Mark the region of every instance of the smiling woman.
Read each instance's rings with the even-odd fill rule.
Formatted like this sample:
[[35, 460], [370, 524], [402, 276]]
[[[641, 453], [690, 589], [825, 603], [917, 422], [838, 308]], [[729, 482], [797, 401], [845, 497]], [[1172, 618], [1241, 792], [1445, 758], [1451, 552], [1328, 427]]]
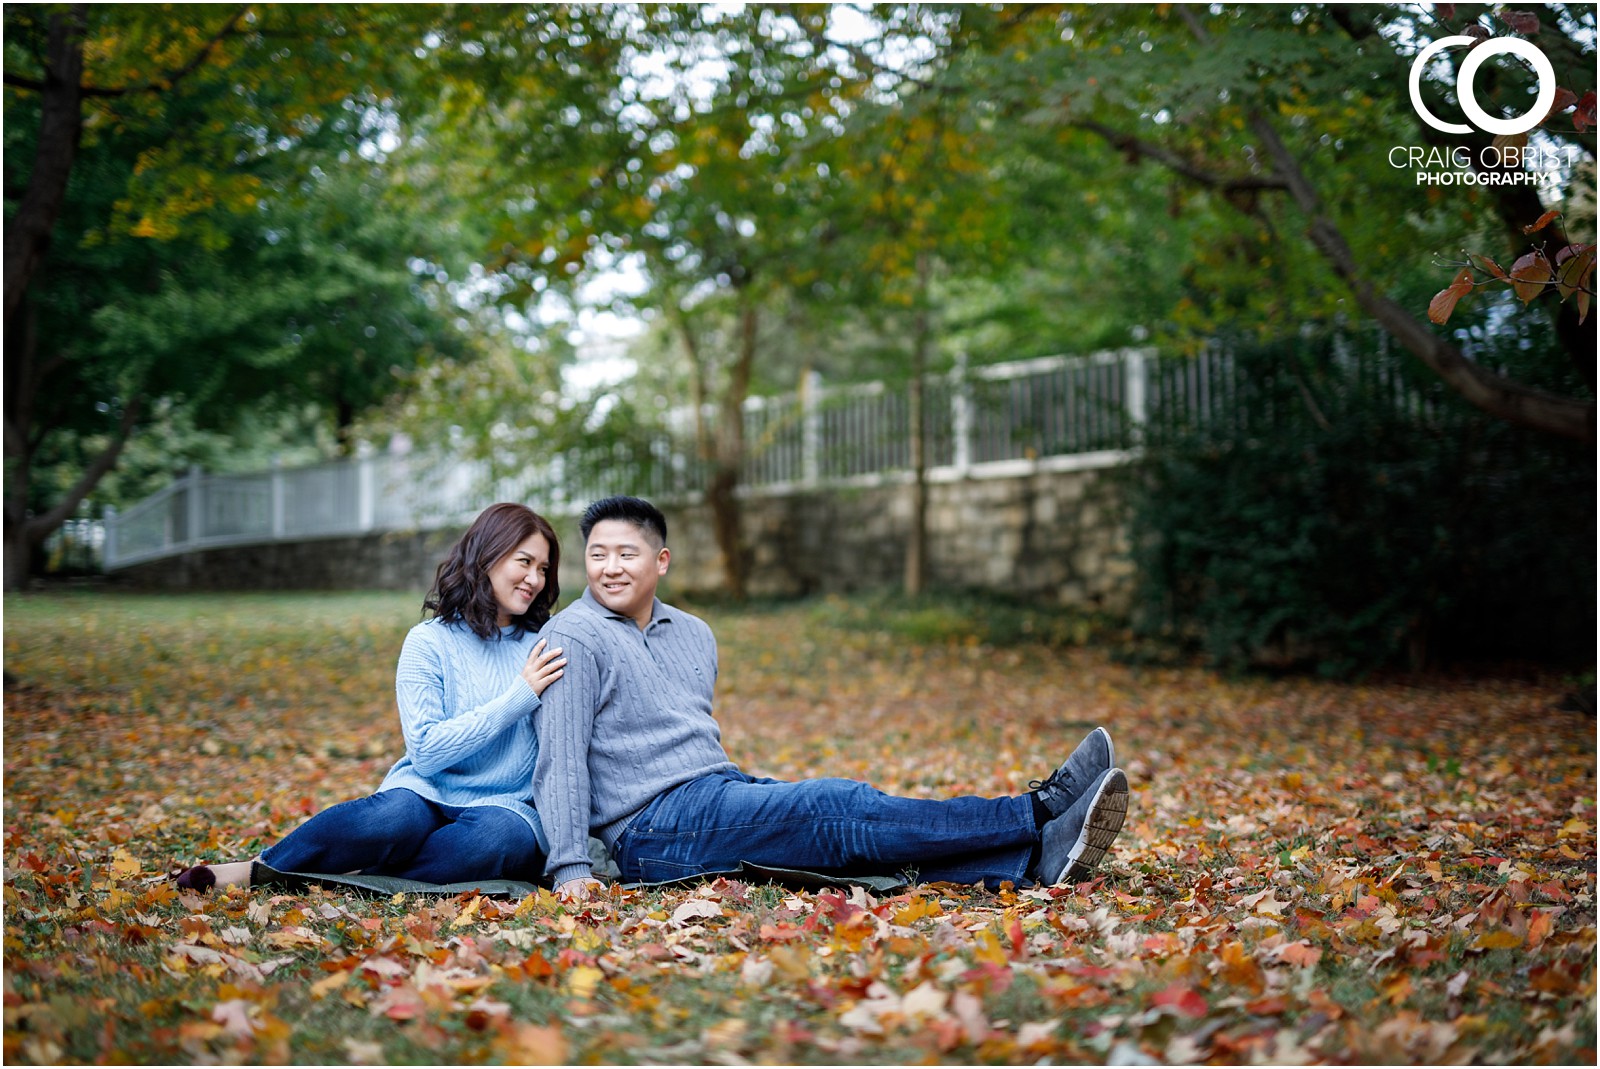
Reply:
[[339, 804], [313, 817], [256, 859], [190, 868], [177, 877], [180, 886], [204, 890], [218, 884], [250, 884], [257, 861], [282, 872], [387, 875], [434, 883], [497, 879], [537, 879], [549, 847], [537, 813], [527, 802], [537, 750], [532, 721], [546, 687], [562, 675], [566, 661], [536, 637], [556, 603], [559, 543], [548, 521], [523, 505], [502, 502], [486, 509], [448, 553], [423, 606], [433, 617], [410, 629], [396, 670], [396, 693], [406, 750], [373, 795]]

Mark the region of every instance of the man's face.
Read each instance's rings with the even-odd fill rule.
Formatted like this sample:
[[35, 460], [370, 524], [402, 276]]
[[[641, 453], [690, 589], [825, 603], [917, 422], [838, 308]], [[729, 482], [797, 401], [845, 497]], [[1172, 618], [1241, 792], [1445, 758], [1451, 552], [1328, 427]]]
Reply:
[[670, 553], [666, 548], [656, 546], [639, 526], [623, 520], [603, 520], [593, 526], [586, 543], [586, 574], [589, 587], [597, 601], [612, 612], [632, 619], [642, 628], [649, 623], [655, 595], [660, 578], [667, 573]]

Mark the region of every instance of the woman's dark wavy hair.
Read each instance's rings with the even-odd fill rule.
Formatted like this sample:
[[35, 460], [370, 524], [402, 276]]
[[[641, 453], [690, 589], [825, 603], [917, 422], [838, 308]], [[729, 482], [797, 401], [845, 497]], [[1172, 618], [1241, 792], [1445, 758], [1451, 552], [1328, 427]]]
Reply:
[[549, 546], [549, 564], [544, 587], [524, 614], [510, 618], [517, 637], [527, 631], [538, 631], [548, 620], [558, 599], [560, 551], [557, 536], [548, 521], [522, 504], [497, 503], [484, 510], [456, 543], [438, 567], [433, 586], [424, 600], [423, 611], [446, 623], [462, 622], [483, 639], [499, 637], [498, 620], [499, 610], [488, 571], [534, 534], [543, 535]]

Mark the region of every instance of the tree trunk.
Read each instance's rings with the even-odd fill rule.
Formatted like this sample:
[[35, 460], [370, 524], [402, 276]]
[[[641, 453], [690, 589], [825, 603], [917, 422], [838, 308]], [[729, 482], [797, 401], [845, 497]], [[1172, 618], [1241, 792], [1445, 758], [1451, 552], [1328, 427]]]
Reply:
[[742, 528], [742, 507], [737, 494], [745, 457], [744, 412], [758, 342], [759, 312], [745, 291], [741, 291], [739, 348], [729, 371], [729, 380], [722, 400], [716, 446], [716, 456], [708, 496], [713, 515], [714, 532], [723, 561], [729, 595], [740, 602], [747, 598], [747, 575]]
[[706, 370], [700, 348], [687, 313], [674, 303], [673, 310], [685, 352], [690, 365], [692, 401], [694, 419], [696, 458], [703, 464], [713, 460], [712, 437], [705, 416], [705, 408], [707, 401]]
[[27, 506], [31, 480], [31, 465], [35, 443], [33, 421], [34, 404], [40, 377], [34, 310], [30, 301], [23, 300], [16, 328], [6, 330], [7, 346], [5, 366], [4, 454], [8, 462], [4, 493], [4, 590], [21, 590], [26, 584], [30, 568], [30, 547], [27, 541]]
[[66, 521], [116, 462], [140, 417], [144, 401], [138, 394], [129, 399], [108, 444], [88, 465], [78, 479], [48, 511], [35, 517], [28, 514], [32, 461], [43, 434], [35, 425], [35, 402], [51, 373], [65, 361], [58, 355], [45, 362], [39, 359], [34, 313], [30, 302], [24, 299], [19, 324], [9, 333], [10, 347], [5, 365], [4, 453], [9, 464], [4, 493], [5, 590], [21, 590], [27, 583], [33, 550]]
[[40, 124], [34, 164], [24, 194], [5, 232], [5, 295], [4, 324], [10, 324], [49, 245], [64, 202], [66, 190], [81, 139], [82, 125], [81, 105], [83, 65], [82, 36], [85, 31], [87, 6], [81, 4], [51, 16], [41, 101]]
[[905, 566], [904, 586], [907, 597], [918, 597], [924, 590], [926, 581], [927, 533], [927, 472], [925, 410], [925, 378], [932, 338], [930, 300], [931, 257], [925, 250], [917, 256], [917, 308], [914, 316], [908, 406], [910, 462], [912, 472], [910, 525]]

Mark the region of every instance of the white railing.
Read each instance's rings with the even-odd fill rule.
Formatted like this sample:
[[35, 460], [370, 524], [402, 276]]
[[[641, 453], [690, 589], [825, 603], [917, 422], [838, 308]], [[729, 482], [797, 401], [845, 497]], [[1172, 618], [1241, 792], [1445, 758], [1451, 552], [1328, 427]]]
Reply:
[[[211, 475], [197, 469], [126, 511], [106, 510], [103, 560], [109, 570], [196, 549], [400, 530], [424, 530], [466, 523], [491, 500], [528, 500], [551, 514], [563, 515], [608, 492], [635, 492], [668, 501], [699, 489], [692, 443], [661, 438], [648, 465], [624, 454], [572, 453], [550, 457], [515, 478], [492, 478], [487, 463], [428, 452], [369, 454], [347, 461], [240, 475]], [[1128, 349], [1085, 356], [1057, 356], [955, 371], [926, 379], [924, 409], [930, 481], [1009, 475], [1031, 470], [1120, 464], [1136, 448], [1145, 415], [1151, 352]], [[910, 478], [908, 392], [878, 383], [827, 388], [813, 372], [795, 394], [748, 400], [745, 410], [747, 453], [744, 493], [782, 493], [801, 488]]]

